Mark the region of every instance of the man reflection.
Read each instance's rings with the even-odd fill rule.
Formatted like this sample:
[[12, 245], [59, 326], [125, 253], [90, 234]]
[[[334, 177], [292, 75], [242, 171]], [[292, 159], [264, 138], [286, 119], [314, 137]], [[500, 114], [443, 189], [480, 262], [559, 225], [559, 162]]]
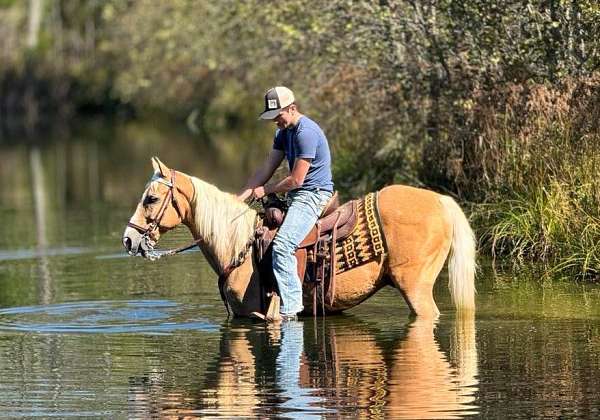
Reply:
[[285, 400], [280, 406], [286, 417], [295, 418], [321, 418], [315, 412], [313, 417], [310, 414], [311, 407], [315, 407], [321, 399], [312, 395], [315, 390], [303, 384], [301, 386], [300, 375], [301, 362], [304, 349], [304, 322], [296, 320], [281, 323], [281, 332], [280, 351], [277, 357], [276, 364], [276, 379], [277, 387], [282, 390], [281, 395]]

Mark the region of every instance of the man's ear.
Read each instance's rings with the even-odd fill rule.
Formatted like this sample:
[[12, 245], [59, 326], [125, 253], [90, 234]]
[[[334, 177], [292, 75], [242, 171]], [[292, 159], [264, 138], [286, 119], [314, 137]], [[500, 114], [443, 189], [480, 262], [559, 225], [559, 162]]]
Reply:
[[151, 158], [151, 160], [155, 173], [159, 174], [164, 178], [168, 178], [169, 176], [170, 171], [168, 167], [164, 164], [163, 164], [156, 156]]

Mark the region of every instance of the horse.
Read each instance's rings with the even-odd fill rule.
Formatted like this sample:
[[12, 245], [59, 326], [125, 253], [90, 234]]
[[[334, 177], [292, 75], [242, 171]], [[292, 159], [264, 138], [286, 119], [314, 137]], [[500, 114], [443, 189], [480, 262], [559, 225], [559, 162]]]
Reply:
[[[335, 299], [325, 304], [325, 314], [338, 313], [360, 304], [385, 286], [392, 286], [400, 291], [412, 315], [426, 319], [436, 319], [441, 315], [433, 297], [433, 286], [447, 259], [451, 299], [459, 313], [475, 312], [475, 287], [476, 255], [475, 236], [464, 213], [453, 198], [429, 190], [399, 185], [390, 185], [377, 192], [379, 217], [388, 248], [386, 257], [366, 262], [336, 276]], [[231, 194], [197, 178], [169, 168], [157, 158], [152, 157], [154, 173], [125, 229], [122, 240], [126, 251], [133, 256], [140, 254], [147, 258], [152, 256], [161, 235], [181, 224], [187, 227], [209, 264], [223, 282], [221, 290], [222, 298], [237, 317], [250, 317], [261, 310], [264, 300], [257, 264], [252, 257], [251, 245], [255, 234], [257, 211]], [[303, 288], [303, 299], [306, 314], [312, 312], [313, 300], [306, 282]]]

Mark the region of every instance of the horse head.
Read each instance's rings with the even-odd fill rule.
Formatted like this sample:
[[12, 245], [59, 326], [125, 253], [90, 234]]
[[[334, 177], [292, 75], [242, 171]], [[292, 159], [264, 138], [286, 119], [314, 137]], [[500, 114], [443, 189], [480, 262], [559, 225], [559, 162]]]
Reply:
[[134, 213], [130, 219], [124, 232], [122, 240], [124, 246], [128, 253], [133, 256], [140, 254], [144, 257], [149, 257], [157, 244], [161, 235], [186, 221], [186, 217], [189, 211], [189, 205], [193, 192], [187, 191], [187, 184], [192, 188], [191, 182], [182, 182], [186, 177], [180, 173], [170, 169], [157, 158], [153, 156], [152, 161], [154, 172], [138, 204]]

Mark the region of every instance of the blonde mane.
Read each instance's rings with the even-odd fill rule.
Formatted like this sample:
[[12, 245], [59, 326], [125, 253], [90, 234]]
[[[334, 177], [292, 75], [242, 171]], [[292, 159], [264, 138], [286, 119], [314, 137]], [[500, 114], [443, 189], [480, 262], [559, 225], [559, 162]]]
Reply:
[[195, 196], [191, 204], [194, 211], [194, 226], [192, 226], [194, 237], [200, 237], [206, 242], [208, 250], [216, 259], [222, 268], [231, 263], [246, 247], [248, 240], [254, 235], [256, 211], [250, 208], [244, 203], [238, 201], [234, 195], [221, 191], [216, 187], [195, 177], [190, 177], [195, 189]]

